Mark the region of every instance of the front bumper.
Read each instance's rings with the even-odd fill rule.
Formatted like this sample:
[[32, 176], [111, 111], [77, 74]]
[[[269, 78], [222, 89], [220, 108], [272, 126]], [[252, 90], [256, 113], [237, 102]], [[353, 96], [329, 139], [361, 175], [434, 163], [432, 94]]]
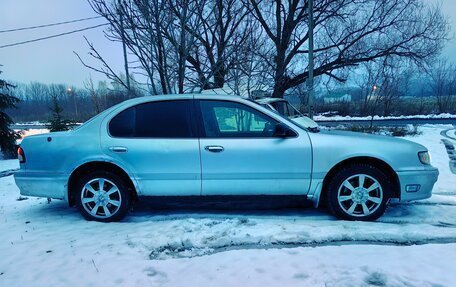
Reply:
[[45, 173], [34, 173], [19, 171], [14, 174], [14, 177], [16, 184], [20, 190], [20, 194], [26, 196], [44, 197], [48, 198], [61, 199], [66, 199], [66, 195], [68, 176], [63, 174]]
[[[400, 201], [409, 201], [429, 198], [432, 194], [432, 190], [434, 185], [438, 178], [439, 172], [437, 168], [429, 167], [428, 169], [412, 171], [407, 171], [397, 172], [399, 178], [400, 186]], [[407, 191], [415, 188], [418, 187], [418, 190], [414, 191]]]

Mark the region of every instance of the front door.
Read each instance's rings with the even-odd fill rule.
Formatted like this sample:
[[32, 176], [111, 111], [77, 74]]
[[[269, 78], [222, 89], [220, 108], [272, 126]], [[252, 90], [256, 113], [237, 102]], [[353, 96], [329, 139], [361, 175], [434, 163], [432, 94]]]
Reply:
[[197, 104], [200, 110], [202, 131], [200, 142], [202, 171], [202, 195], [258, 195], [307, 194], [310, 185], [311, 171], [311, 148], [310, 141], [306, 132], [301, 130], [293, 137], [281, 138], [274, 137], [274, 129], [278, 121], [248, 105], [238, 102], [231, 101], [199, 100]]

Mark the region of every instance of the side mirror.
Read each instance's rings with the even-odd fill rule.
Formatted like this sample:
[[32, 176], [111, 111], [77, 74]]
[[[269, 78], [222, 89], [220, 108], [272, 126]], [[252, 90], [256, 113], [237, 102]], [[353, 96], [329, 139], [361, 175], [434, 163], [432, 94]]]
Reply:
[[286, 138], [296, 136], [296, 133], [291, 129], [287, 126], [281, 123], [278, 123], [275, 127], [273, 135], [275, 137]]

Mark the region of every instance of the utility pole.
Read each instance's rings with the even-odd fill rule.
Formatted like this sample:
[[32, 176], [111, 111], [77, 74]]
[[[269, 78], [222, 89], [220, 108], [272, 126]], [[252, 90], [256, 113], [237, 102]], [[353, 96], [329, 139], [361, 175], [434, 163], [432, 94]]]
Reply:
[[126, 76], [126, 81], [128, 97], [129, 99], [131, 96], [131, 90], [129, 74], [128, 62], [126, 45], [125, 40], [123, 18], [122, 5], [121, 0], [118, 0], [118, 4], [119, 8], [118, 12], [120, 17], [120, 24], [122, 43], [123, 48], [124, 64]]
[[67, 90], [68, 93], [71, 97], [73, 101], [75, 112], [75, 118], [76, 116], [75, 120], [78, 120], [79, 118], [78, 109], [77, 105], [75, 92], [74, 88], [68, 87]]
[[309, 68], [309, 73], [307, 81], [308, 95], [308, 108], [309, 118], [313, 119], [314, 107], [314, 64], [314, 22], [313, 15], [314, 17], [313, 8], [313, 0], [308, 0], [308, 11], [309, 19], [308, 23], [309, 43], [309, 53], [308, 55], [309, 59], [308, 70]]

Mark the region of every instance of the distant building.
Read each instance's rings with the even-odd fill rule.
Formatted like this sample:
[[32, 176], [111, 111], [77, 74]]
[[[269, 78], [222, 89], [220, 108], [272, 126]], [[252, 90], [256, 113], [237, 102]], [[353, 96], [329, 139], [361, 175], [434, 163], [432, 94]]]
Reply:
[[324, 103], [345, 102], [350, 102], [352, 101], [352, 97], [350, 94], [338, 93], [331, 93], [326, 95], [325, 95], [323, 99], [324, 99]]

